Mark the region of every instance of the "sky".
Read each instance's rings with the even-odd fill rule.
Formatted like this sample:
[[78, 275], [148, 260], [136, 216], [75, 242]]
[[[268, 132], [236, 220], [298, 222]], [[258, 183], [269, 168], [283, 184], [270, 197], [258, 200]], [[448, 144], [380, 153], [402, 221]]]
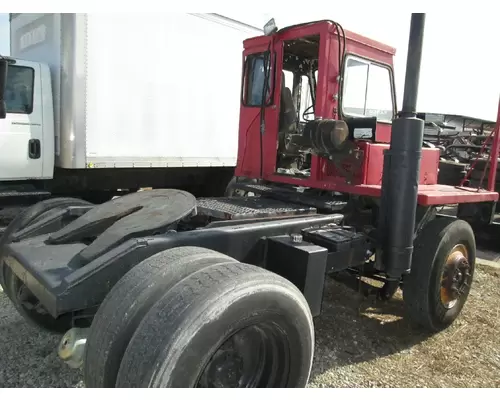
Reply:
[[9, 39], [9, 23], [8, 14], [6, 13], [0, 13], [0, 54], [5, 55], [9, 55], [10, 40]]
[[[496, 19], [498, 15], [495, 9], [478, 9], [451, 11], [445, 14], [439, 11], [427, 13], [426, 18], [422, 60], [417, 109], [421, 112], [455, 114], [496, 121], [500, 92], [500, 74], [497, 69], [500, 62], [500, 51], [492, 51], [492, 43], [500, 42], [500, 33]], [[250, 14], [246, 12], [223, 14], [256, 26], [262, 26], [273, 16], [279, 28], [301, 22], [325, 19], [331, 19], [341, 24], [344, 28], [390, 45], [396, 48], [395, 65], [395, 77], [398, 106], [401, 107], [403, 95], [409, 30], [411, 17], [410, 13], [393, 9], [390, 13], [377, 13], [376, 18], [369, 12], [355, 12], [347, 7], [336, 7], [334, 12], [301, 10], [301, 13], [284, 12], [272, 14]]]
[[[419, 112], [456, 114], [492, 120], [496, 119], [497, 108], [500, 92], [500, 75], [497, 68], [500, 63], [500, 52], [491, 50], [491, 43], [499, 42], [500, 36], [495, 19], [495, 10], [482, 10], [476, 11], [460, 11], [447, 13], [445, 19], [441, 12], [427, 13], [418, 103]], [[410, 13], [394, 11], [390, 13], [381, 13], [374, 19], [372, 13], [355, 13], [345, 7], [337, 8], [334, 14], [322, 11], [281, 12], [273, 14], [266, 13], [226, 12], [220, 14], [261, 28], [270, 17], [274, 17], [279, 27], [285, 26], [301, 22], [329, 18], [341, 23], [344, 28], [386, 43], [396, 48], [395, 70], [397, 97], [400, 108], [403, 95], [404, 79], [410, 17]], [[0, 14], [0, 54], [9, 54], [9, 29], [8, 14]]]

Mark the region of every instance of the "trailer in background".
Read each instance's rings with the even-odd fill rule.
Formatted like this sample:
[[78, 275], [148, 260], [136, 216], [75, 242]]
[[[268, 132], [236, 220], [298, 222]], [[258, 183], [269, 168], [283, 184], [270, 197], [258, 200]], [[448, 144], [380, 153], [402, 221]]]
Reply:
[[147, 16], [128, 14], [10, 14], [11, 59], [9, 64], [5, 95], [7, 116], [0, 120], [0, 208], [12, 204], [32, 203], [51, 195], [78, 197], [97, 203], [108, 200], [116, 194], [135, 191], [142, 187], [174, 187], [202, 195], [221, 195], [233, 175], [237, 151], [242, 42], [246, 38], [260, 34], [261, 30], [216, 14], [151, 14]]

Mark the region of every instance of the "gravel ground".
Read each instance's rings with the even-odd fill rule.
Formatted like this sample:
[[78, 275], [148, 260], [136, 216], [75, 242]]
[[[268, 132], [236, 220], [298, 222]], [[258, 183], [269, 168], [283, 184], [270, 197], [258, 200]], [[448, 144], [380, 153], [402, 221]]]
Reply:
[[[325, 296], [323, 315], [316, 319], [316, 354], [310, 383], [310, 387], [500, 387], [500, 342], [497, 337], [500, 326], [500, 269], [482, 269], [477, 271], [472, 291], [461, 318], [448, 330], [432, 337], [411, 330], [402, 318], [402, 301], [399, 293], [390, 303], [380, 305], [373, 299], [363, 298], [353, 291], [333, 281], [329, 283]], [[0, 292], [0, 387], [82, 387], [82, 372], [68, 369], [57, 357], [55, 352], [59, 337], [44, 333], [28, 325], [15, 311], [4, 294]]]
[[500, 326], [500, 268], [480, 267], [476, 272], [472, 289], [462, 314], [449, 329], [434, 336], [416, 332], [403, 318], [403, 305], [400, 291], [388, 304], [377, 304], [376, 300], [363, 298], [353, 291], [336, 283], [331, 282], [325, 297], [323, 314], [316, 322], [316, 353], [310, 386], [318, 387], [500, 387], [500, 342], [497, 337]]
[[48, 334], [26, 323], [13, 307], [7, 297], [0, 289], [0, 387], [76, 387], [83, 386], [81, 372], [70, 369], [58, 359], [56, 349], [58, 344], [59, 336]]

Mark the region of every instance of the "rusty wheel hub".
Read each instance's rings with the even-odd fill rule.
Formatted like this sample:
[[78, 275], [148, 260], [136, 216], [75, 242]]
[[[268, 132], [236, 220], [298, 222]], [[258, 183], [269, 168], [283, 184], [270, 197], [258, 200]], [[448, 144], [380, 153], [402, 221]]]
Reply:
[[470, 269], [470, 264], [468, 260], [468, 252], [465, 246], [461, 244], [454, 247], [448, 255], [441, 279], [441, 288], [440, 295], [442, 304], [447, 308], [453, 308], [457, 303], [460, 298], [470, 285], [471, 272]]

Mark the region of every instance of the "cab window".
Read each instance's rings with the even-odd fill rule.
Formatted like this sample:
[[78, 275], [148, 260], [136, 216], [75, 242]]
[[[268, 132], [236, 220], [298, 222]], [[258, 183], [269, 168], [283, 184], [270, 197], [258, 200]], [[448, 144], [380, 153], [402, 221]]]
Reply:
[[391, 122], [394, 116], [394, 101], [392, 87], [391, 71], [388, 67], [366, 60], [355, 57], [349, 56], [346, 61], [342, 96], [342, 108], [343, 114], [347, 116], [370, 117], [377, 116], [377, 120], [383, 122]]
[[314, 103], [312, 98], [311, 87], [312, 86], [309, 78], [306, 74], [301, 76], [300, 106], [300, 110], [299, 115], [302, 122], [314, 119]]
[[269, 60], [265, 60], [266, 56], [263, 52], [258, 54], [253, 54], [248, 56], [245, 63], [245, 72], [243, 86], [244, 84], [243, 97], [243, 104], [247, 106], [261, 106], [263, 101], [263, 95], [265, 75], [264, 67], [267, 63], [268, 70], [267, 72], [268, 78], [266, 94], [267, 106], [273, 101], [270, 95], [271, 91], [271, 81], [270, 64]]
[[[310, 82], [309, 76], [296, 72], [297, 73], [287, 70], [283, 70], [284, 81], [283, 83], [289, 92], [292, 99], [294, 108], [298, 111], [298, 117], [300, 122], [303, 122], [314, 119], [314, 101], [312, 95], [312, 88], [317, 80], [317, 71], [315, 72], [316, 76], [315, 82]], [[298, 85], [294, 87], [294, 79]]]
[[5, 94], [6, 109], [7, 113], [30, 114], [33, 108], [34, 71], [32, 68], [23, 66], [9, 65], [7, 75]]

